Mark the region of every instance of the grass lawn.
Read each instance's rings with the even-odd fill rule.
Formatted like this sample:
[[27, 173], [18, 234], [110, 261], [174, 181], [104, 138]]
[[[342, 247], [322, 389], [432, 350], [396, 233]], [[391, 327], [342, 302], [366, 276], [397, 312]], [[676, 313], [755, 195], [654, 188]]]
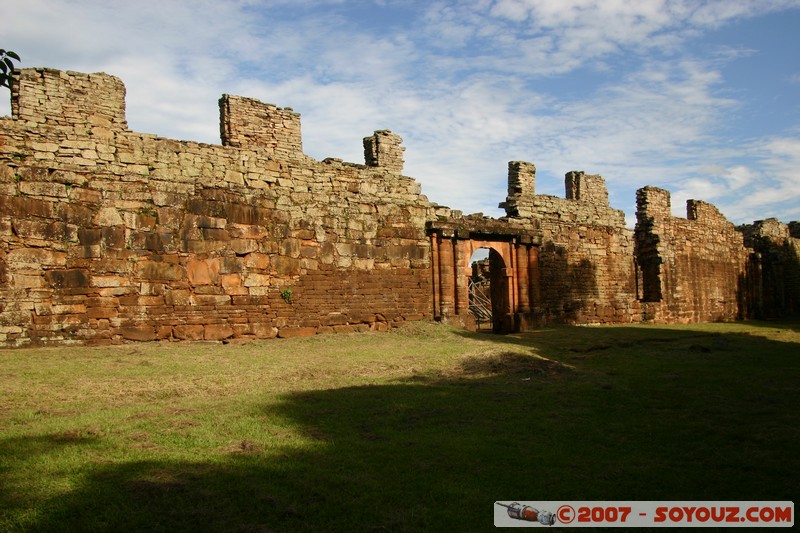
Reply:
[[800, 475], [800, 323], [749, 322], [682, 326], [559, 327], [512, 335], [471, 334], [436, 324], [414, 324], [392, 332], [266, 341], [243, 345], [149, 343], [97, 348], [76, 347], [0, 350], [0, 531], [178, 530], [253, 531], [486, 530], [492, 528], [495, 500], [797, 500]]

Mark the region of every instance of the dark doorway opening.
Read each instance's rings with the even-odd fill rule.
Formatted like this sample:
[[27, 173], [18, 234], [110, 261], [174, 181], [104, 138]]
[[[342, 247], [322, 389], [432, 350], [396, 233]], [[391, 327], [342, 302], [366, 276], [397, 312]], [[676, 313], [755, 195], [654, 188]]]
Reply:
[[481, 248], [474, 253], [470, 260], [472, 270], [469, 280], [469, 310], [475, 319], [477, 331], [491, 331], [495, 333], [505, 333], [513, 330], [513, 319], [511, 321], [508, 279], [506, 266], [501, 254], [491, 248]]

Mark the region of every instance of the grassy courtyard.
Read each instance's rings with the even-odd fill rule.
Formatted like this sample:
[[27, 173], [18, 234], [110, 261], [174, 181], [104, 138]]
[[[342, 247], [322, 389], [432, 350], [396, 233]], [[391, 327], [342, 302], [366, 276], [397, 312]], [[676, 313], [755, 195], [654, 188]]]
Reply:
[[254, 531], [486, 530], [492, 527], [495, 500], [797, 500], [800, 461], [795, 451], [800, 440], [800, 323], [747, 323], [680, 326], [555, 327], [517, 335], [472, 334], [435, 324], [413, 324], [390, 333], [331, 336], [258, 342], [244, 345], [148, 343], [99, 348], [67, 347], [0, 351], [0, 531], [181, 530]]

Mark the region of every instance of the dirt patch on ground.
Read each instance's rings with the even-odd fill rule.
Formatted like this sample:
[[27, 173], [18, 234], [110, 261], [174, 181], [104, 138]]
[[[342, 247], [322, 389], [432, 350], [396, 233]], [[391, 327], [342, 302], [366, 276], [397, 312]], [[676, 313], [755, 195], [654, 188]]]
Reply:
[[474, 356], [464, 359], [461, 363], [461, 368], [466, 375], [494, 375], [498, 374], [517, 375], [551, 375], [560, 374], [571, 371], [571, 367], [563, 363], [536, 355], [513, 352], [491, 352], [478, 356]]

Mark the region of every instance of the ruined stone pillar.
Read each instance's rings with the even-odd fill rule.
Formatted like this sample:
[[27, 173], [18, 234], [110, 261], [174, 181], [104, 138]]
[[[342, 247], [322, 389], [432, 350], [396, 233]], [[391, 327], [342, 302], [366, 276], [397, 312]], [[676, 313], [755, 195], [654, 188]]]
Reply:
[[531, 310], [535, 310], [541, 300], [540, 295], [540, 276], [538, 254], [539, 256], [539, 248], [534, 246], [529, 249], [528, 258], [529, 299], [529, 303]]
[[460, 315], [466, 315], [469, 311], [469, 294], [468, 277], [470, 272], [468, 263], [470, 255], [469, 248], [469, 241], [461, 240], [453, 240], [454, 249], [455, 282], [455, 314]]
[[531, 216], [535, 198], [535, 179], [536, 169], [533, 163], [521, 161], [510, 161], [508, 164], [508, 192], [506, 200], [498, 206], [506, 210], [507, 216], [514, 217], [527, 217]]
[[12, 117], [24, 121], [32, 127], [47, 126], [65, 128], [73, 128], [81, 135], [91, 135], [102, 138], [110, 138], [114, 132], [127, 130], [125, 110], [125, 86], [119, 78], [102, 73], [87, 74], [40, 68], [28, 68], [19, 70], [16, 78], [11, 85], [11, 109]]
[[440, 320], [442, 317], [441, 309], [440, 288], [440, 266], [439, 249], [440, 235], [434, 232], [431, 236], [432, 255], [431, 253], [432, 269], [433, 306], [433, 314], [435, 320]]
[[518, 293], [519, 289], [518, 282], [518, 265], [516, 253], [516, 242], [512, 240], [508, 245], [509, 268], [507, 273], [509, 278], [510, 300], [511, 307], [510, 312], [513, 314], [518, 311], [519, 299]]
[[516, 262], [516, 274], [518, 289], [518, 312], [522, 313], [526, 313], [530, 312], [529, 262], [527, 245], [516, 243], [516, 250], [517, 257]]
[[401, 146], [402, 138], [388, 130], [378, 130], [372, 135], [363, 139], [364, 152], [366, 165], [372, 167], [380, 167], [397, 174], [402, 174], [404, 162], [403, 155], [405, 148]]
[[582, 171], [571, 171], [565, 175], [565, 189], [566, 199], [592, 203], [596, 205], [608, 206], [609, 204], [607, 188], [604, 179], [599, 175], [589, 175]]
[[438, 240], [439, 258], [440, 290], [440, 309], [441, 317], [445, 319], [455, 315], [455, 282], [454, 253], [453, 240], [442, 236], [437, 236]]
[[301, 116], [290, 108], [281, 108], [255, 99], [225, 94], [219, 99], [220, 117], [220, 131], [222, 145], [239, 148], [262, 149], [278, 155], [296, 157], [302, 155]]
[[635, 231], [636, 247], [636, 260], [641, 270], [642, 288], [642, 302], [660, 302], [665, 289], [664, 285], [666, 281], [662, 276], [663, 250], [662, 234], [664, 230], [664, 224], [671, 216], [670, 193], [665, 190], [654, 187], [645, 187], [638, 190], [636, 194], [637, 202], [637, 222]]

